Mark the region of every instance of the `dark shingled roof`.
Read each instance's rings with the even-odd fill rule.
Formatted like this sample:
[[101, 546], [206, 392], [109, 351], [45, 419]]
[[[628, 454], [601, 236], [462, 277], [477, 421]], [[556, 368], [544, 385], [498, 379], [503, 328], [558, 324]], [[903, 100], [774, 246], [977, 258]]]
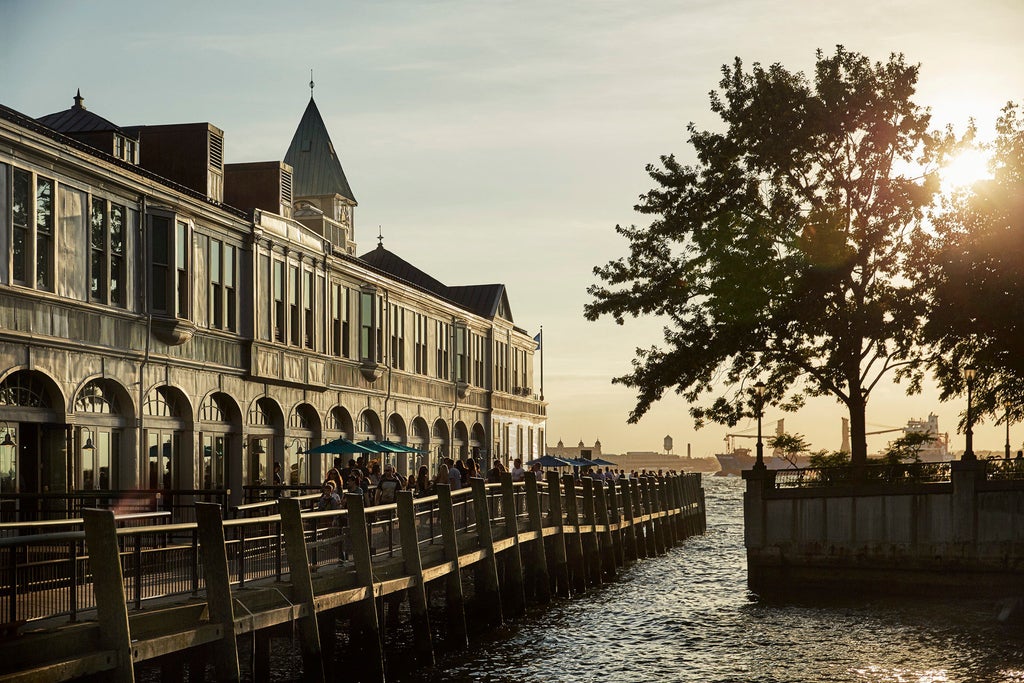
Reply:
[[416, 287], [450, 301], [475, 314], [487, 318], [494, 318], [502, 308], [507, 315], [502, 316], [512, 321], [504, 284], [473, 285], [448, 287], [379, 244], [377, 248], [360, 256], [359, 260], [382, 272], [392, 276]]
[[79, 90], [74, 98], [75, 104], [69, 109], [47, 115], [36, 119], [39, 123], [53, 130], [63, 134], [72, 135], [76, 133], [84, 133], [114, 131], [123, 134], [127, 134], [124, 130], [110, 121], [87, 110], [83, 103]]
[[294, 188], [293, 193], [294, 197], [331, 195], [338, 194], [355, 202], [354, 196], [341, 165], [323, 120], [312, 97], [311, 97], [283, 160], [293, 167]]

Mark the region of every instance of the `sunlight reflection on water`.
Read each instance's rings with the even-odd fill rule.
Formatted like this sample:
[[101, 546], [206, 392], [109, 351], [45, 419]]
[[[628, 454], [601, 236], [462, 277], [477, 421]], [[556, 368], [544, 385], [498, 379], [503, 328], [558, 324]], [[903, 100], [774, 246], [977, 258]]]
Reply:
[[1024, 682], [1024, 635], [1020, 623], [997, 621], [998, 605], [984, 601], [906, 601], [895, 599], [853, 600], [840, 597], [784, 603], [763, 603], [746, 590], [742, 524], [742, 480], [704, 477], [708, 508], [708, 534], [693, 538], [663, 557], [640, 561], [625, 571], [616, 582], [545, 610], [537, 610], [499, 635], [481, 636], [467, 654], [440, 656], [436, 670], [398, 673], [397, 681], [578, 681], [737, 682], [746, 681], [783, 682], [956, 683], [968, 681]]

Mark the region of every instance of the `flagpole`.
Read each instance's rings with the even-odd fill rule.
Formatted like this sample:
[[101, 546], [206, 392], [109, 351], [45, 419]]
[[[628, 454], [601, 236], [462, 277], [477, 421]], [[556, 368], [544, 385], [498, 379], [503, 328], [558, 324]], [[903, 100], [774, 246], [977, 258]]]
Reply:
[[541, 324], [539, 333], [540, 339], [540, 401], [544, 400], [544, 353], [543, 334], [543, 327]]

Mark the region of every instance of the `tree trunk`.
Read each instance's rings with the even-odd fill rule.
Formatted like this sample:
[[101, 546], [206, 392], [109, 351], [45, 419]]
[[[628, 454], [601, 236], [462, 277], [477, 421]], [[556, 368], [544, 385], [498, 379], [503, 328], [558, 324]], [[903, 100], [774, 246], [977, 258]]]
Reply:
[[850, 420], [851, 460], [851, 465], [867, 465], [866, 420], [866, 401], [859, 397], [859, 386], [856, 392], [851, 391], [852, 397], [848, 404]]

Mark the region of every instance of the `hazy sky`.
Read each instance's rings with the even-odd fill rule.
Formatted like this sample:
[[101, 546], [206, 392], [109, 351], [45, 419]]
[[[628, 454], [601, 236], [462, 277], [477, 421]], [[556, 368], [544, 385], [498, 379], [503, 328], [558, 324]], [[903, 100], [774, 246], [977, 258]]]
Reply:
[[[721, 65], [735, 58], [809, 70], [817, 47], [829, 52], [839, 43], [879, 61], [896, 51], [923, 65], [917, 101], [932, 108], [934, 125], [962, 128], [971, 115], [986, 132], [1006, 100], [1024, 101], [1024, 3], [1020, 0], [829, 0], [692, 0], [637, 2], [595, 0], [240, 2], [67, 2], [0, 0], [0, 103], [35, 117], [68, 108], [78, 87], [89, 109], [120, 125], [209, 121], [226, 131], [226, 161], [281, 160], [308, 99], [310, 68], [314, 69], [315, 96], [357, 199], [356, 234], [361, 253], [374, 247], [379, 224], [387, 247], [449, 285], [505, 282], [516, 323], [533, 333], [544, 325], [548, 443], [601, 440], [607, 452], [660, 449], [664, 435], [672, 435], [676, 452], [707, 456], [722, 449], [726, 428], [711, 425], [695, 432], [685, 404], [674, 397], [664, 400], [638, 425], [625, 425], [633, 392], [610, 384], [610, 377], [628, 371], [634, 348], [659, 343], [661, 326], [653, 320], [588, 323], [581, 317], [594, 266], [625, 254], [626, 244], [614, 232], [614, 225], [644, 222], [632, 209], [639, 195], [652, 187], [644, 167], [668, 152], [689, 159], [684, 125], [715, 126], [706, 94], [717, 85]], [[936, 411], [955, 448], [963, 448], [954, 426], [963, 403], [939, 405], [933, 392], [909, 398], [899, 388], [877, 391], [867, 409], [870, 428], [882, 429]], [[823, 399], [800, 413], [786, 416], [787, 431], [803, 433], [816, 448], [839, 448], [841, 408]], [[977, 428], [976, 449], [1002, 449], [1003, 427]], [[1024, 441], [1023, 424], [1011, 436], [1015, 449]], [[881, 448], [889, 437], [869, 437], [869, 449]]]

